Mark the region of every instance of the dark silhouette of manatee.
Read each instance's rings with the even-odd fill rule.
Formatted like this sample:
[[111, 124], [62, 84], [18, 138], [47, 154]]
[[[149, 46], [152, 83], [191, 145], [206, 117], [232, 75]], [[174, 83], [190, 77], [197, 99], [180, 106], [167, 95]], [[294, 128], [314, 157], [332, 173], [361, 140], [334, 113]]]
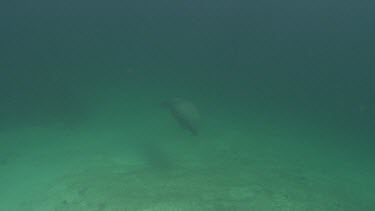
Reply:
[[169, 109], [172, 115], [182, 128], [184, 128], [188, 130], [194, 135], [198, 135], [199, 129], [200, 115], [195, 105], [191, 102], [187, 100], [180, 98], [174, 98], [172, 99], [164, 102], [163, 105]]

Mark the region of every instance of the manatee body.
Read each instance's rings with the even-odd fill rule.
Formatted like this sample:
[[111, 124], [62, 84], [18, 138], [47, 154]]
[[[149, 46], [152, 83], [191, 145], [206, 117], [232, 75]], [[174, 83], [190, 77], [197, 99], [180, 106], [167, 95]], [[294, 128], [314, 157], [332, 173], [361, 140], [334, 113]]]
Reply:
[[198, 135], [199, 129], [200, 115], [195, 105], [191, 102], [187, 100], [180, 98], [174, 98], [170, 100], [163, 103], [163, 105], [167, 107], [170, 111], [175, 120], [179, 123], [180, 126], [188, 130], [194, 135]]

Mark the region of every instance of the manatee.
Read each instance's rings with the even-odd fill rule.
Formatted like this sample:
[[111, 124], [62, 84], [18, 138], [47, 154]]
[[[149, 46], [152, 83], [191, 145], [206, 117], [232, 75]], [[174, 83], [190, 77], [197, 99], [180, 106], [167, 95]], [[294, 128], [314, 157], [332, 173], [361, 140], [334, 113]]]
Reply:
[[168, 108], [170, 112], [176, 121], [178, 122], [181, 127], [186, 129], [189, 131], [194, 135], [198, 135], [199, 129], [200, 115], [195, 105], [191, 102], [185, 99], [179, 98], [174, 98], [172, 99], [164, 102], [163, 105]]

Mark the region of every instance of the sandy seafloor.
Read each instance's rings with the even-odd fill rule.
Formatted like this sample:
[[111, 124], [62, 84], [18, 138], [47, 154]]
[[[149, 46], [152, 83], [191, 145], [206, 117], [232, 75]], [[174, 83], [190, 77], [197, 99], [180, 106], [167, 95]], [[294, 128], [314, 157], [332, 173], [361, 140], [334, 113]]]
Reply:
[[241, 102], [224, 103], [218, 99], [203, 97], [194, 99], [203, 116], [201, 135], [196, 137], [181, 129], [169, 114], [158, 104], [163, 97], [138, 94], [125, 96], [121, 101], [117, 96], [102, 100], [88, 120], [76, 127], [62, 127], [58, 125], [37, 125], [17, 127], [1, 131], [0, 153], [0, 210], [9, 211], [139, 211], [199, 210], [314, 211], [364, 211], [375, 210], [375, 187], [373, 180], [375, 173], [371, 155], [366, 156], [346, 143], [350, 143], [340, 131], [321, 125], [314, 125], [313, 121], [267, 115], [256, 115], [251, 112], [252, 108], [235, 107]]

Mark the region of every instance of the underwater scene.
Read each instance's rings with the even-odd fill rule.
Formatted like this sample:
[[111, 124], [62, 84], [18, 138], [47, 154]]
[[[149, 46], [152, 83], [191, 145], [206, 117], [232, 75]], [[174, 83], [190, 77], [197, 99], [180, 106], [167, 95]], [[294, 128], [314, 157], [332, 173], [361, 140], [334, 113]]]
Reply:
[[114, 0], [16, 1], [4, 0], [0, 5], [0, 211], [370, 211], [375, 209], [375, 1], [327, 0], [264, 0], [233, 1], [163, 0], [152, 1], [138, 0]]

